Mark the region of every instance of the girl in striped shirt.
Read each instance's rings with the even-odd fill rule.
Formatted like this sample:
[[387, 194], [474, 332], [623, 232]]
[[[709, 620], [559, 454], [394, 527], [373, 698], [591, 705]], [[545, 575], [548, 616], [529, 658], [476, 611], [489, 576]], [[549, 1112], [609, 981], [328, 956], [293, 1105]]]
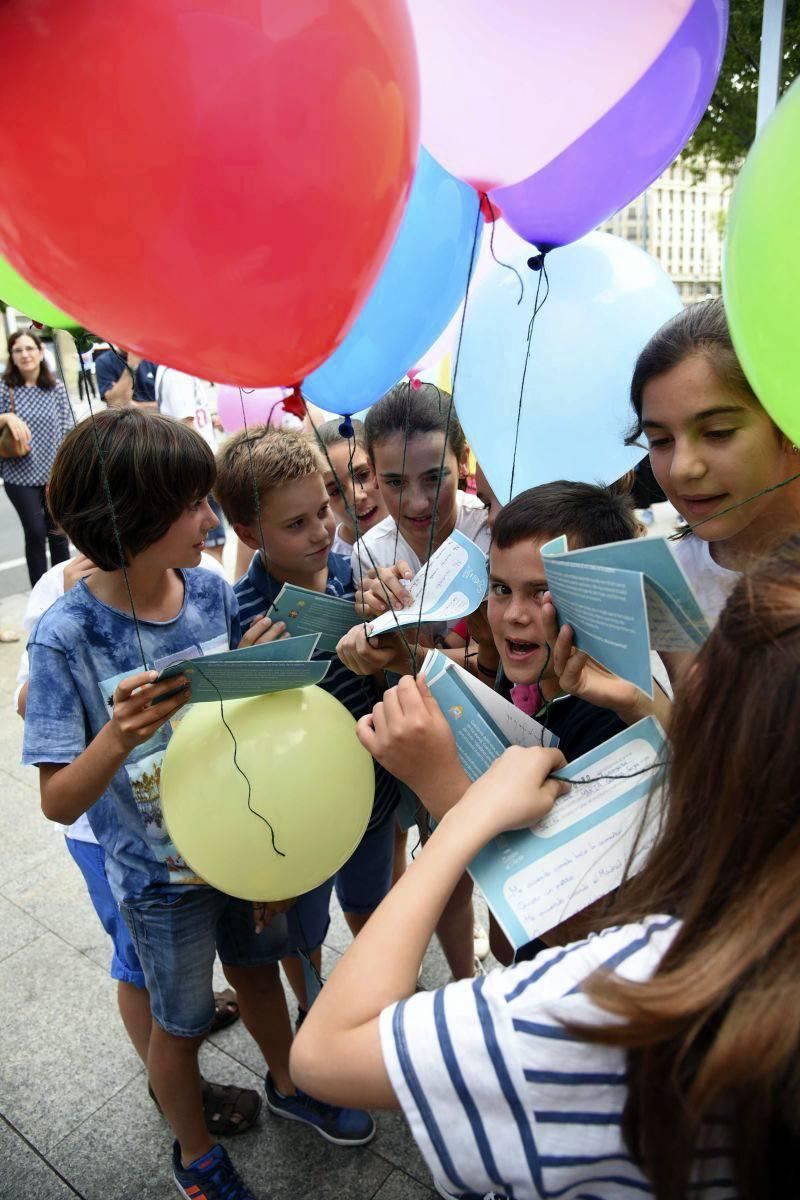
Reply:
[[[620, 888], [601, 932], [490, 976], [415, 995], [416, 972], [449, 891], [478, 850], [500, 832], [533, 825], [552, 807], [564, 785], [550, 777], [563, 760], [556, 750], [511, 748], [450, 812], [336, 969], [293, 1048], [291, 1071], [298, 1084], [331, 1103], [402, 1109], [440, 1189], [451, 1194], [499, 1194], [511, 1200], [595, 1200], [649, 1194], [663, 1200], [692, 1197], [758, 1200], [794, 1194], [797, 1178], [800, 1034], [800, 810], [797, 797], [800, 655], [800, 538], [795, 537], [762, 561], [735, 587], [715, 629], [680, 688], [671, 727], [669, 795], [659, 838], [643, 871]], [[414, 680], [404, 680], [396, 695], [397, 712], [413, 704]]]

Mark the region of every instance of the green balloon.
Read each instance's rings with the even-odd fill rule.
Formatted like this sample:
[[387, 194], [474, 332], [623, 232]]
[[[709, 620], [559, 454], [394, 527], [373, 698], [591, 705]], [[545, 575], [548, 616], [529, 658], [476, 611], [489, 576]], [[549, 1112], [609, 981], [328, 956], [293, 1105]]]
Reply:
[[5, 259], [0, 258], [0, 298], [8, 305], [16, 309], [35, 322], [57, 329], [65, 329], [71, 332], [81, 329], [80, 323], [49, 302], [17, 273]]
[[730, 209], [723, 264], [723, 292], [727, 316], [737, 354], [754, 391], [774, 422], [791, 441], [800, 445], [800, 79], [785, 94], [749, 152], [737, 183]]

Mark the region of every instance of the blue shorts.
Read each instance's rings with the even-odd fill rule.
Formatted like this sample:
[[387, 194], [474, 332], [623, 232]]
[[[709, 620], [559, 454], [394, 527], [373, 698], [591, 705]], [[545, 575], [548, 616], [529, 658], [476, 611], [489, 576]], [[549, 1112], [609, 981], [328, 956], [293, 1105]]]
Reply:
[[208, 502], [218, 520], [218, 524], [205, 536], [204, 541], [207, 548], [212, 548], [222, 546], [226, 543], [226, 534], [222, 509], [217, 501], [213, 496], [209, 495]]
[[66, 837], [64, 842], [83, 875], [91, 900], [101, 924], [113, 942], [113, 952], [110, 971], [111, 978], [145, 989], [145, 977], [127, 927], [111, 891], [105, 872], [105, 852], [99, 844]]
[[277, 915], [265, 930], [256, 935], [251, 902], [230, 897], [205, 885], [173, 886], [151, 886], [146, 892], [125, 901], [120, 906], [139, 956], [149, 992], [153, 1017], [164, 1030], [178, 1037], [198, 1037], [208, 1032], [214, 1020], [215, 1006], [212, 984], [213, 963], [217, 952], [224, 966], [255, 967], [278, 962], [288, 949], [286, 914]]

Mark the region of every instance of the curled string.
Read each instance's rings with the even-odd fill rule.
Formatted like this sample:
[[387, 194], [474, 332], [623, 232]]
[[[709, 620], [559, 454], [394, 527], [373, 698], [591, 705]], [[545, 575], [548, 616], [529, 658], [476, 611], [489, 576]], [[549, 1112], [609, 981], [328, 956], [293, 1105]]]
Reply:
[[496, 216], [495, 209], [487, 193], [482, 193], [481, 197], [489, 209], [491, 218], [491, 226], [489, 242], [489, 247], [492, 258], [498, 265], [512, 272], [516, 277], [519, 283], [520, 289], [520, 294], [517, 301], [517, 305], [521, 304], [524, 297], [524, 285], [522, 277], [513, 265], [500, 259], [495, 252], [494, 247], [494, 241], [496, 221]]
[[[538, 277], [533, 309], [528, 331], [525, 361], [521, 381], [516, 418], [511, 475], [509, 489], [509, 502], [513, 497], [513, 490], [516, 467], [521, 416], [524, 399], [524, 390], [530, 358], [532, 339], [536, 318], [547, 300], [550, 292], [550, 285], [545, 260], [546, 256], [543, 252], [538, 258], [529, 260], [531, 264], [538, 262]], [[540, 302], [540, 293], [543, 279], [545, 284], [545, 292]]]
[[252, 804], [252, 788], [249, 778], [240, 765], [237, 758], [238, 750], [238, 743], [234, 732], [225, 717], [223, 696], [213, 680], [209, 678], [198, 664], [198, 660], [194, 660], [192, 666], [214, 690], [217, 694], [219, 701], [221, 720], [230, 737], [233, 744], [233, 762], [236, 769], [244, 780], [247, 788], [247, 806], [250, 812], [267, 826], [270, 832], [272, 848], [275, 853], [282, 857], [286, 857], [285, 853], [278, 848], [275, 837], [275, 831], [270, 821], [255, 809]]
[[98, 454], [102, 485], [109, 512], [113, 535], [120, 560], [120, 564], [126, 588], [140, 654], [145, 672], [149, 670], [141, 636], [141, 627], [137, 616], [127, 569], [126, 557], [120, 534], [110, 488], [104, 453], [97, 429], [94, 411], [86, 368], [79, 353], [78, 355], [79, 369], [83, 377], [88, 402], [93, 433]]

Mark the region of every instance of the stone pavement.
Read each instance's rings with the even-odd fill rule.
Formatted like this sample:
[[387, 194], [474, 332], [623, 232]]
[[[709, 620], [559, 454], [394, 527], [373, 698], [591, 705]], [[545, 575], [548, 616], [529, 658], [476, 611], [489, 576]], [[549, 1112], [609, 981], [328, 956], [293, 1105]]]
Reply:
[[[10, 707], [21, 644], [0, 646], [0, 966], [0, 1200], [164, 1200], [177, 1194], [170, 1170], [171, 1135], [148, 1095], [143, 1067], [128, 1042], [117, 1011], [114, 985], [109, 977], [110, 945], [93, 911], [82, 878], [59, 836], [40, 813], [36, 771], [19, 765], [22, 723]], [[362, 1149], [344, 1150], [327, 1144], [313, 1132], [264, 1113], [256, 1129], [226, 1142], [234, 1160], [262, 1200], [427, 1200], [433, 1195], [427, 1170], [400, 1115], [380, 1114], [374, 1143]], [[201, 1068], [210, 1079], [261, 1088], [259, 1052], [239, 1023], [208, 1040], [201, 1053]], [[336, 912], [322, 960], [328, 973], [350, 940], [341, 913]], [[428, 951], [421, 982], [436, 987], [449, 977], [438, 944]], [[27, 596], [17, 594], [0, 601], [0, 628], [20, 627]]]

